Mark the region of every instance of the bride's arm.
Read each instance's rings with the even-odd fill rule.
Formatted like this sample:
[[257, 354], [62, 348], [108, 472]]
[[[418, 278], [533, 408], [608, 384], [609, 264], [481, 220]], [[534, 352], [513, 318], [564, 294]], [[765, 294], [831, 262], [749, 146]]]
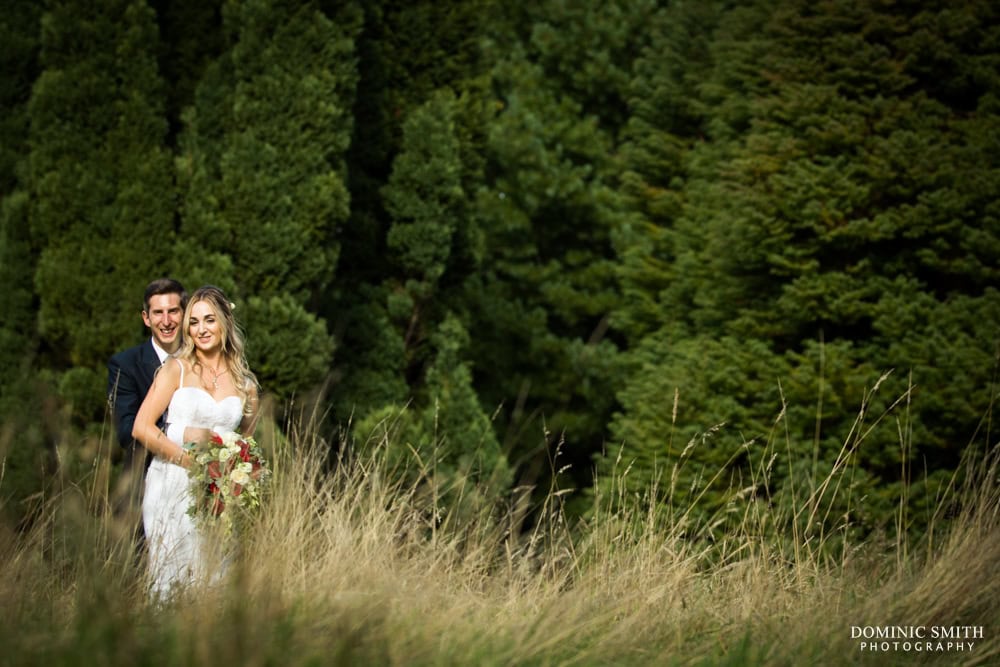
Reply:
[[160, 429], [156, 423], [160, 415], [164, 413], [169, 404], [180, 378], [178, 364], [169, 363], [162, 366], [156, 374], [152, 385], [137, 413], [133, 427], [132, 436], [153, 454], [170, 462], [188, 468], [191, 463], [190, 457], [181, 445], [168, 438]]

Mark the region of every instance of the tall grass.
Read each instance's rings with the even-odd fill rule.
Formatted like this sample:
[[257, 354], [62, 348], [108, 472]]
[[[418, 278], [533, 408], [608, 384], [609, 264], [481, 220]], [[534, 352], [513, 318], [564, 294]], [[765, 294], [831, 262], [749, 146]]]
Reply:
[[[835, 562], [822, 557], [812, 538], [796, 531], [796, 521], [759, 502], [733, 495], [743, 520], [712, 540], [698, 539], [684, 511], [667, 510], [613, 488], [608, 497], [598, 495], [587, 521], [570, 527], [562, 508], [563, 495], [554, 489], [532, 513], [540, 517], [529, 531], [522, 530], [528, 494], [511, 496], [506, 509], [471, 517], [450, 516], [432, 477], [405, 486], [386, 465], [385, 440], [360, 459], [348, 449], [332, 468], [327, 462], [329, 448], [308, 420], [283, 437], [274, 429], [257, 435], [271, 453], [275, 469], [273, 495], [223, 584], [187, 591], [166, 603], [149, 600], [128, 517], [116, 516], [108, 440], [91, 444], [89, 473], [61, 481], [40, 504], [29, 529], [0, 528], [0, 663], [16, 665], [421, 665], [988, 664], [1000, 660], [1000, 539], [996, 452], [967, 464], [966, 484], [950, 489], [942, 504], [962, 506], [957, 518], [936, 527], [937, 538], [920, 551], [892, 542], [849, 545]], [[862, 652], [851, 626], [983, 626], [972, 651]], [[795, 513], [817, 512], [817, 495], [805, 495]], [[839, 468], [815, 488], [836, 488], [846, 470]]]

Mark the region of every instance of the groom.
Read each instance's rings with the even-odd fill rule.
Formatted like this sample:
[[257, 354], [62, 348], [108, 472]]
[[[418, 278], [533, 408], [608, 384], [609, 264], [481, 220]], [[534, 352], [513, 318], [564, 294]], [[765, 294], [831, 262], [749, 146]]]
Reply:
[[168, 355], [176, 351], [181, 343], [182, 318], [188, 295], [181, 284], [174, 279], [160, 278], [148, 284], [144, 294], [142, 320], [151, 333], [151, 338], [139, 345], [120, 352], [111, 357], [108, 363], [108, 397], [112, 410], [118, 442], [124, 450], [123, 474], [128, 484], [127, 504], [131, 513], [141, 507], [142, 478], [151, 458], [142, 446], [133, 439], [132, 430], [137, 412], [151, 385], [156, 371]]

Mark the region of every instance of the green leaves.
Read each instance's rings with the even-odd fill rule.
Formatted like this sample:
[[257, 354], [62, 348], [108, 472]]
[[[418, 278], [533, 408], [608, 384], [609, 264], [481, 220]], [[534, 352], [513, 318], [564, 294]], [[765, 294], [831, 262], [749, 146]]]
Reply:
[[219, 284], [241, 305], [251, 359], [267, 391], [284, 398], [328, 379], [332, 421], [373, 425], [392, 413], [408, 444], [432, 447], [456, 475], [493, 468], [545, 487], [556, 443], [577, 487], [591, 484], [590, 466], [608, 470], [605, 448], [633, 460], [629, 485], [637, 492], [679, 469], [669, 499], [704, 497], [714, 509], [727, 508], [722, 482], [744, 483], [775, 455], [766, 490], [779, 504], [848, 465], [853, 496], [874, 499], [864, 508], [830, 499], [830, 516], [862, 512], [865, 531], [885, 521], [908, 462], [927, 462], [928, 475], [951, 470], [968, 443], [987, 444], [979, 423], [994, 401], [1000, 267], [1000, 33], [996, 2], [930, 6], [859, 3], [663, 3], [617, 0], [585, 6], [553, 0], [524, 5], [485, 2], [343, 3], [260, 0], [155, 3], [106, 0], [85, 13], [66, 1], [35, 10], [16, 2], [3, 28], [5, 61], [0, 248], [4, 281], [4, 402], [21, 371], [52, 370], [79, 423], [100, 418], [87, 386], [111, 351], [139, 341], [137, 292], [151, 277], [173, 273], [188, 285]]
[[466, 215], [465, 198], [461, 183], [462, 169], [454, 118], [456, 101], [451, 91], [440, 91], [425, 105], [414, 111], [404, 123], [404, 150], [395, 159], [389, 181], [383, 191], [387, 211], [394, 221], [388, 232], [386, 241], [399, 263], [404, 275], [427, 284], [430, 290], [445, 272], [452, 246], [452, 237]]
[[358, 16], [346, 11], [340, 24], [325, 16], [315, 5], [279, 2], [248, 2], [229, 16], [237, 38], [232, 51], [233, 97], [225, 101], [228, 111], [219, 163], [223, 212], [232, 231], [232, 252], [245, 287], [260, 294], [287, 292], [302, 300], [330, 284], [338, 257], [335, 229], [347, 216], [349, 203], [343, 160], [351, 130], [350, 109], [357, 79], [352, 39], [358, 28]]
[[182, 259], [185, 274], [198, 281], [233, 285], [234, 296], [247, 299], [248, 356], [266, 391], [284, 398], [313, 387], [328, 377], [334, 344], [323, 320], [315, 314], [315, 302], [331, 285], [340, 255], [338, 230], [348, 217], [350, 197], [346, 183], [345, 156], [353, 124], [351, 113], [357, 79], [353, 39], [360, 27], [360, 13], [350, 4], [329, 17], [317, 4], [262, 0], [227, 5], [223, 16], [233, 43], [205, 72], [180, 141], [186, 152], [177, 167], [186, 190], [182, 228], [190, 251]]
[[[771, 387], [783, 386], [781, 412], [789, 460], [775, 470], [770, 491], [779, 495], [820, 480], [845, 442], [850, 443], [854, 498], [872, 498], [872, 508], [842, 504], [829, 515], [858, 510], [863, 531], [888, 521], [885, 489], [899, 481], [900, 463], [914, 457], [951, 470], [994, 399], [975, 387], [992, 386], [997, 340], [993, 267], [984, 254], [1000, 231], [984, 192], [996, 200], [995, 151], [984, 153], [993, 143], [995, 113], [970, 114], [974, 99], [989, 99], [995, 87], [989, 78], [964, 79], [949, 90], [939, 83], [945, 70], [973, 69], [988, 33], [980, 4], [963, 8], [962, 15], [935, 16], [920, 11], [890, 12], [867, 6], [774, 7], [764, 4], [722, 13], [706, 50], [715, 59], [689, 108], [702, 109], [709, 138], [684, 151], [673, 117], [637, 103], [635, 126], [651, 130], [631, 142], [625, 155], [628, 193], [644, 216], [627, 218], [620, 235], [621, 277], [628, 300], [615, 319], [645, 333], [625, 356], [631, 375], [620, 395], [624, 411], [614, 421], [615, 435], [636, 460], [632, 482], [656, 480], [657, 466], [683, 463], [679, 454], [662, 449], [663, 434], [672, 429], [706, 429], [715, 423], [737, 424], [739, 439], [721, 429], [705, 450], [692, 449], [686, 463], [729, 472], [729, 456], [743, 439], [766, 437], [768, 416], [780, 413], [761, 370], [772, 369]], [[666, 63], [648, 62], [638, 72], [636, 90], [677, 90], [681, 81]], [[911, 55], [913, 45], [951, 31], [968, 36], [966, 44], [942, 49], [940, 61]], [[683, 404], [695, 406], [698, 424], [665, 423], [661, 400], [677, 387]], [[814, 461], [807, 480], [796, 480], [803, 469], [795, 457]], [[657, 200], [679, 205], [654, 208]]]
[[310, 389], [322, 383], [327, 377], [334, 350], [334, 343], [323, 320], [308, 312], [290, 295], [265, 297], [252, 296], [246, 301], [246, 315], [240, 314], [240, 319], [251, 334], [248, 338], [247, 355], [251, 367], [262, 381], [265, 391], [280, 399], [290, 399], [296, 392]]
[[[145, 3], [107, 2], [101, 11], [82, 14], [74, 3], [54, 3], [43, 20], [41, 72], [31, 96], [31, 146], [29, 179], [31, 240], [38, 253], [34, 284], [37, 290], [39, 331], [62, 365], [69, 364], [99, 374], [111, 352], [138, 341], [142, 285], [163, 273], [172, 249], [174, 189], [169, 156], [163, 145], [167, 129], [163, 111], [163, 89], [151, 48], [156, 46], [155, 16]], [[90, 401], [80, 415], [85, 420], [102, 416], [101, 401]]]

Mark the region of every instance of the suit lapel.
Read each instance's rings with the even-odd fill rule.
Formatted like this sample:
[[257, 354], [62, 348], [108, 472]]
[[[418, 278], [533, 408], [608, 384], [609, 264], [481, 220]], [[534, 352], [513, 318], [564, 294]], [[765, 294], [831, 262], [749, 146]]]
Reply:
[[142, 346], [141, 355], [142, 353], [141, 365], [145, 378], [147, 391], [151, 385], [155, 374], [160, 365], [159, 359], [154, 348], [151, 340]]
[[[153, 381], [155, 374], [161, 363], [151, 340], [142, 346], [141, 351], [140, 366], [146, 376], [144, 380], [146, 384], [145, 391], [148, 393]], [[164, 425], [164, 418], [162, 414], [157, 421], [157, 426], [162, 429]]]

